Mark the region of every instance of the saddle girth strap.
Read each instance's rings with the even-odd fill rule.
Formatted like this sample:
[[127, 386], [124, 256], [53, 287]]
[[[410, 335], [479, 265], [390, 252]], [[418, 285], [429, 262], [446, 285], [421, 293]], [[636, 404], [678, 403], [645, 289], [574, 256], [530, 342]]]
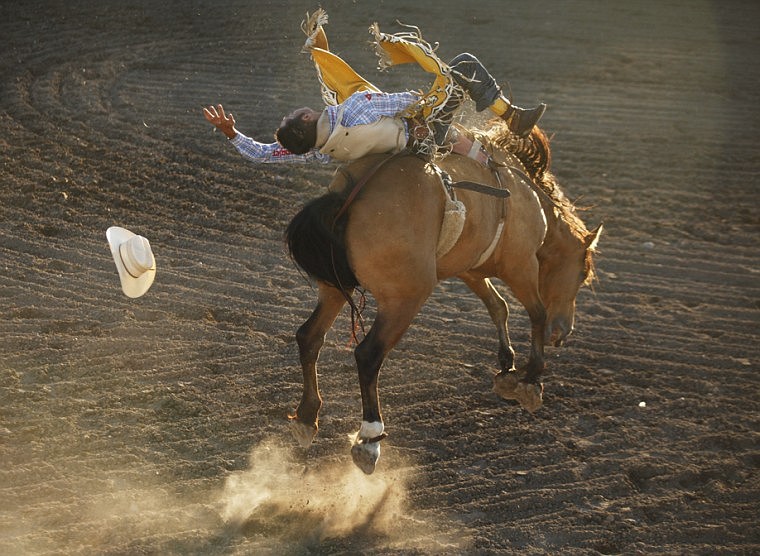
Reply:
[[506, 198], [510, 196], [510, 192], [507, 188], [502, 189], [476, 182], [466, 181], [461, 181], [457, 182], [451, 182], [450, 187], [468, 190], [498, 198]]

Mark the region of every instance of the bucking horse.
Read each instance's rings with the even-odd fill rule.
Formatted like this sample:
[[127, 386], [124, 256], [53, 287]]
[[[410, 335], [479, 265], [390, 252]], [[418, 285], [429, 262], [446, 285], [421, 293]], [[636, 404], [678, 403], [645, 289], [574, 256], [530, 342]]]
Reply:
[[[485, 130], [468, 132], [483, 144], [490, 157], [488, 166], [462, 155], [450, 154], [432, 164], [430, 160], [410, 153], [368, 156], [340, 168], [325, 194], [308, 203], [290, 222], [285, 237], [294, 262], [318, 284], [317, 308], [296, 332], [304, 383], [303, 395], [290, 422], [299, 444], [309, 446], [318, 432], [318, 415], [322, 402], [317, 379], [317, 362], [326, 334], [347, 302], [355, 312], [354, 290], [369, 291], [376, 302], [376, 315], [368, 331], [354, 349], [362, 400], [362, 423], [351, 450], [354, 463], [367, 474], [374, 472], [385, 433], [378, 392], [378, 373], [387, 355], [399, 341], [439, 281], [457, 276], [483, 301], [498, 332], [498, 372], [493, 378], [493, 389], [502, 398], [515, 400], [532, 413], [542, 404], [545, 344], [560, 346], [573, 329], [576, 297], [581, 286], [594, 279], [593, 257], [602, 227], [588, 230], [550, 171], [550, 148], [546, 136], [537, 126], [525, 140], [515, 137], [502, 122], [493, 121]], [[517, 368], [507, 329], [508, 305], [491, 282], [491, 278], [502, 279], [526, 310], [531, 322], [531, 347], [528, 362]], [[459, 222], [452, 237], [444, 238], [450, 213], [458, 211]], [[482, 184], [483, 188], [457, 188], [459, 183]]]

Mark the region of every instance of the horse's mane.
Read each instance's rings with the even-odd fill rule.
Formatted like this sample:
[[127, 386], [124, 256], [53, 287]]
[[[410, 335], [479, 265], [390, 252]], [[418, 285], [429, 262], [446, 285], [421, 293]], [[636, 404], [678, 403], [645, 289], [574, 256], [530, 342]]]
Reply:
[[487, 138], [495, 147], [512, 154], [518, 158], [532, 179], [537, 183], [541, 182], [543, 175], [549, 172], [551, 161], [551, 152], [548, 139], [541, 129], [535, 126], [528, 137], [522, 138], [511, 132], [505, 122], [500, 119], [492, 119], [485, 133]]
[[[555, 176], [550, 170], [551, 160], [551, 152], [548, 136], [536, 125], [527, 138], [521, 138], [512, 133], [504, 121], [500, 119], [493, 119], [484, 132], [484, 136], [492, 145], [517, 159], [533, 182], [548, 197], [555, 209], [557, 215], [571, 230], [578, 237], [584, 238], [590, 233], [577, 213], [580, 209], [566, 197]], [[592, 249], [587, 254], [588, 284], [594, 279], [595, 273], [592, 255]]]

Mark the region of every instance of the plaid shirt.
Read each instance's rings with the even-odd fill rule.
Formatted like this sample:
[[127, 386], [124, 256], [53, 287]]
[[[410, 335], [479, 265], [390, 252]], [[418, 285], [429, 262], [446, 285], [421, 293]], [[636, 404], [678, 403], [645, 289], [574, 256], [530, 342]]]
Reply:
[[[348, 127], [372, 123], [384, 116], [391, 117], [396, 117], [408, 107], [419, 100], [419, 95], [413, 92], [385, 93], [355, 92], [339, 106], [328, 106], [325, 110], [327, 114], [331, 134], [336, 127], [338, 113], [343, 106], [341, 126]], [[315, 160], [324, 163], [331, 162], [331, 157], [320, 152], [317, 147], [307, 153], [300, 155], [293, 154], [278, 143], [267, 144], [258, 142], [242, 134], [238, 133], [231, 141], [240, 154], [247, 159], [258, 163], [303, 162]], [[404, 120], [405, 131], [408, 138], [408, 127]]]

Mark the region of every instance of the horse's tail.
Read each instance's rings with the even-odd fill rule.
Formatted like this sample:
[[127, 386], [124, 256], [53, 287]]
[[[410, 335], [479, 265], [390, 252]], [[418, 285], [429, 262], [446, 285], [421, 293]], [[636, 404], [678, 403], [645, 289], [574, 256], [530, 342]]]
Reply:
[[343, 215], [336, 221], [335, 217], [345, 201], [345, 197], [334, 192], [330, 192], [311, 201], [296, 214], [286, 229], [285, 236], [291, 257], [306, 274], [317, 280], [325, 282], [343, 291], [349, 291], [358, 286], [358, 281], [349, 264], [345, 244], [345, 229], [348, 215]]

